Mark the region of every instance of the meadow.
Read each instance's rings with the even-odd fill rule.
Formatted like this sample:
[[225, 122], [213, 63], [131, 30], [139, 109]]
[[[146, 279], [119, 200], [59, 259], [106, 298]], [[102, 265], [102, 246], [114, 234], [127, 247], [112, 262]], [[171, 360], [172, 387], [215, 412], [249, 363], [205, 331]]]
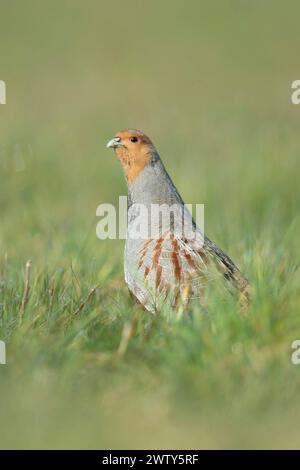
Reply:
[[[0, 448], [292, 448], [300, 446], [299, 405], [300, 366], [291, 364], [291, 343], [300, 337], [299, 206], [300, 107], [291, 103], [291, 83], [300, 77], [297, 46], [299, 34], [299, 6], [297, 2], [229, 0], [222, 1], [158, 2], [76, 0], [12, 1], [0, 0], [0, 77], [7, 85], [7, 103], [0, 108], [0, 339], [6, 342], [7, 365], [0, 365]], [[123, 279], [123, 240], [99, 240], [96, 236], [96, 208], [102, 202], [117, 204], [120, 195], [126, 195], [126, 186], [117, 158], [104, 146], [117, 130], [129, 127], [141, 129], [152, 138], [185, 202], [205, 204], [205, 233], [232, 257], [252, 283], [253, 301], [247, 316], [242, 315], [233, 298], [210, 297], [207, 316], [197, 310], [191, 319], [145, 313], [130, 297]], [[26, 293], [26, 262], [31, 261], [29, 289]]]

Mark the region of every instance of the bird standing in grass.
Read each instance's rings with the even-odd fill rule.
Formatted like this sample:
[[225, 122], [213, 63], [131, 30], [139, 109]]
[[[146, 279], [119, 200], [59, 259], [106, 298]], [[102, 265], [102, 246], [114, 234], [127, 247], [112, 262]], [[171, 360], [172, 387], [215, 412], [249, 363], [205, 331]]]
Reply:
[[[243, 305], [247, 305], [249, 298], [249, 285], [247, 280], [228, 256], [203, 234], [184, 205], [183, 201], [168, 174], [155, 147], [149, 138], [141, 131], [129, 129], [117, 133], [115, 137], [108, 142], [107, 147], [114, 149], [124, 171], [128, 187], [128, 224], [124, 258], [125, 279], [129, 289], [143, 306], [152, 313], [157, 312], [167, 301], [177, 311], [186, 307], [193, 298], [204, 305], [208, 286], [213, 287], [220, 278], [223, 284], [237, 291]], [[158, 217], [153, 208], [158, 212]]]

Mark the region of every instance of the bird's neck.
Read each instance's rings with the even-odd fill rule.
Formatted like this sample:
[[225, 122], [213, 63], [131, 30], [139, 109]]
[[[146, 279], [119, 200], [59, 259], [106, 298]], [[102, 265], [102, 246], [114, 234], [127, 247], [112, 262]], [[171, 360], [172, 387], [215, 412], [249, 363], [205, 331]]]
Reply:
[[143, 204], [147, 205], [152, 204], [166, 204], [170, 205], [175, 204], [182, 203], [182, 201], [160, 158], [151, 162], [142, 170], [138, 176], [132, 183], [128, 183], [128, 195], [130, 204]]

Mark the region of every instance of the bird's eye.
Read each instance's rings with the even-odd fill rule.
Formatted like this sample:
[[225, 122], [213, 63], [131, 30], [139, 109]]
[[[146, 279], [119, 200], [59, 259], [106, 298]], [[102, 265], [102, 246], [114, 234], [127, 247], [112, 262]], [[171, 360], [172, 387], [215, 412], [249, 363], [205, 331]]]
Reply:
[[138, 140], [138, 138], [134, 136], [130, 138], [130, 140], [132, 143], [136, 143]]

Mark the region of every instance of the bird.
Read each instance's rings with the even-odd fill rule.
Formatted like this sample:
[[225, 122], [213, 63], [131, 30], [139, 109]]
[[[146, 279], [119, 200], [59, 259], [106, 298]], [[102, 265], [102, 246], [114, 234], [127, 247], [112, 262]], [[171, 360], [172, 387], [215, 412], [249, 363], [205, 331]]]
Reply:
[[250, 302], [250, 283], [230, 258], [212, 241], [207, 237], [196, 223], [183, 201], [167, 171], [158, 152], [149, 137], [141, 131], [134, 129], [126, 129], [116, 133], [114, 137], [107, 144], [107, 148], [112, 148], [120, 162], [127, 182], [128, 198], [127, 230], [124, 254], [124, 271], [125, 281], [131, 293], [146, 310], [152, 313], [160, 312], [167, 305], [177, 312], [185, 312], [192, 301], [204, 306], [207, 300], [207, 291], [220, 281], [226, 290], [237, 293], [242, 309], [247, 309]]

